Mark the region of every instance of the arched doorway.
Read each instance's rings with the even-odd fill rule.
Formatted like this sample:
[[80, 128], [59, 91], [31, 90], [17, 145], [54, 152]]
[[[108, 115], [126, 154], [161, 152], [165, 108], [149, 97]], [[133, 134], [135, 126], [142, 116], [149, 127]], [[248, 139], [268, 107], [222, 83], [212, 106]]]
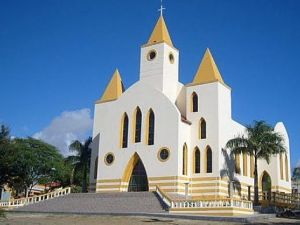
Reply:
[[132, 171], [128, 186], [128, 192], [135, 192], [148, 191], [149, 189], [148, 184], [148, 180], [144, 165], [140, 159], [139, 158]]
[[263, 200], [270, 200], [271, 196], [271, 190], [272, 184], [270, 175], [265, 171], [264, 171], [262, 175], [261, 181], [263, 196]]

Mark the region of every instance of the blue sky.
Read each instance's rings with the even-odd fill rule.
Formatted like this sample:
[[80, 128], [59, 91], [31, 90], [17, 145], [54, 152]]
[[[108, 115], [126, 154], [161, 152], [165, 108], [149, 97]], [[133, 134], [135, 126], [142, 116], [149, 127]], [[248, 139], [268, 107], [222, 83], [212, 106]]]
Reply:
[[[115, 68], [118, 67], [127, 88], [138, 80], [140, 46], [147, 41], [159, 15], [157, 11], [160, 5], [160, 0], [94, 1], [72, 0], [16, 1], [0, 1], [0, 73], [1, 83], [0, 94], [1, 98], [0, 121], [10, 126], [13, 135], [42, 137], [46, 135], [49, 140], [67, 143], [73, 138], [83, 138], [90, 134], [94, 103], [101, 95]], [[165, 18], [174, 44], [180, 51], [180, 81], [184, 83], [191, 82], [206, 48], [210, 48], [225, 82], [232, 87], [233, 118], [243, 124], [248, 124], [255, 120], [263, 119], [273, 125], [278, 121], [283, 121], [289, 133], [292, 156], [292, 165], [295, 166], [300, 160], [299, 86], [300, 76], [299, 70], [300, 54], [300, 0], [262, 0], [258, 1], [222, 0], [164, 0]]]

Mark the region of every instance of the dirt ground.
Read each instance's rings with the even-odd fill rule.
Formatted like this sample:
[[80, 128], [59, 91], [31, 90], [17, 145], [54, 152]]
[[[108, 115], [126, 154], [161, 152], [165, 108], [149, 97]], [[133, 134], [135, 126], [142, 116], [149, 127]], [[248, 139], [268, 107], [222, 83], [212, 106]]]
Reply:
[[[210, 225], [225, 224], [231, 225], [240, 224], [242, 223], [226, 222], [222, 222], [195, 220], [186, 220], [170, 218], [141, 217], [125, 216], [108, 216], [86, 215], [82, 215], [42, 214], [23, 214], [7, 213], [5, 218], [0, 218], [0, 224], [7, 225], [72, 225], [147, 225], [151, 224], [160, 225], [195, 225], [193, 224]], [[300, 224], [300, 220], [272, 218], [265, 221], [257, 221], [253, 224]]]

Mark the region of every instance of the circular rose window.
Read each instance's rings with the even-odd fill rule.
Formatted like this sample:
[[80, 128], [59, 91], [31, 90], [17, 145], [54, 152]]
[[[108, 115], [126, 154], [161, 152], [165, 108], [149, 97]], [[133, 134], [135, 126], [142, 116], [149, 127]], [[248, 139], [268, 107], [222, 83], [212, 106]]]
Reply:
[[106, 165], [110, 165], [114, 162], [114, 158], [115, 158], [113, 154], [114, 153], [107, 153], [104, 158], [104, 160], [106, 164]]
[[163, 161], [167, 161], [170, 155], [170, 153], [169, 149], [165, 148], [161, 148], [158, 153], [158, 158], [159, 160], [165, 162]]

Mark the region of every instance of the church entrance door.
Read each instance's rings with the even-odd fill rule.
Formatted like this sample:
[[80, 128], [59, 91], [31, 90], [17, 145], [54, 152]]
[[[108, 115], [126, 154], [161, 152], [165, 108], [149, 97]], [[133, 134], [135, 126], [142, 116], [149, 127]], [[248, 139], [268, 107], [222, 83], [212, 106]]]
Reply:
[[148, 184], [148, 180], [146, 172], [143, 164], [140, 158], [134, 167], [130, 179], [128, 187], [128, 192], [135, 192], [148, 191], [149, 189]]

